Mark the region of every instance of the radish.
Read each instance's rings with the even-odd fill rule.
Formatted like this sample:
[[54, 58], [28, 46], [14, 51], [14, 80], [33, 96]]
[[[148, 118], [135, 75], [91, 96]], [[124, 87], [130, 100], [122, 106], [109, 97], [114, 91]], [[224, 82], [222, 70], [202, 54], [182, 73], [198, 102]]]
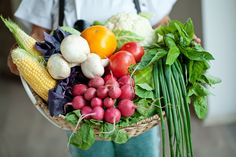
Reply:
[[124, 85], [121, 87], [121, 94], [119, 98], [120, 99], [126, 99], [133, 100], [135, 96], [134, 89], [135, 88], [128, 84]]
[[94, 97], [93, 99], [92, 97], [91, 103], [91, 107], [93, 107], [93, 108], [97, 106], [102, 106], [102, 100], [100, 98], [96, 97]]
[[86, 105], [86, 102], [82, 96], [78, 96], [74, 97], [71, 103], [72, 103], [72, 107], [75, 109], [80, 109]]
[[72, 92], [73, 96], [77, 96], [82, 95], [87, 91], [87, 86], [83, 84], [75, 84], [77, 85], [73, 86]]
[[107, 80], [105, 84], [105, 86], [109, 87], [107, 88], [114, 87], [119, 87], [119, 83], [113, 78], [111, 78]]
[[96, 120], [102, 120], [104, 117], [104, 109], [102, 107], [98, 106], [97, 106], [93, 108], [92, 113], [94, 113], [94, 115], [92, 115], [92, 118]]
[[[84, 106], [83, 108], [82, 106], [81, 113], [82, 115], [86, 115], [91, 113], [92, 112], [92, 108], [88, 106]], [[85, 119], [89, 119], [92, 117], [90, 116], [86, 117], [85, 118]]]
[[108, 88], [105, 86], [100, 86], [100, 88], [99, 86], [96, 92], [96, 93], [99, 98], [103, 98], [107, 97], [108, 93]]
[[120, 111], [122, 116], [127, 117], [128, 117], [132, 116], [135, 112], [136, 107], [132, 101], [128, 99], [125, 99], [121, 100], [118, 104], [118, 108]]
[[110, 88], [108, 92], [108, 94], [111, 98], [115, 99], [119, 98], [119, 97], [121, 94], [121, 89], [119, 87], [115, 86], [114, 86]]
[[114, 100], [111, 98], [108, 97], [103, 100], [103, 105], [107, 108], [114, 107]]
[[130, 75], [125, 75], [121, 77], [118, 81], [119, 85], [122, 86], [128, 84], [133, 86], [134, 88], [134, 81], [131, 77]]
[[94, 78], [89, 81], [88, 86], [91, 87], [98, 88], [99, 86], [103, 86], [104, 84], [105, 83], [103, 78], [98, 76]]
[[117, 81], [117, 80], [112, 74], [108, 74], [104, 77], [104, 81], [107, 82], [109, 79], [113, 79]]
[[116, 123], [120, 121], [121, 116], [121, 112], [117, 109], [113, 107], [109, 108], [105, 111], [105, 113], [104, 117], [106, 122], [111, 123]]
[[96, 89], [92, 87], [90, 87], [90, 89], [89, 87], [85, 93], [84, 94], [84, 98], [87, 100], [91, 100], [94, 96], [95, 98], [96, 93]]

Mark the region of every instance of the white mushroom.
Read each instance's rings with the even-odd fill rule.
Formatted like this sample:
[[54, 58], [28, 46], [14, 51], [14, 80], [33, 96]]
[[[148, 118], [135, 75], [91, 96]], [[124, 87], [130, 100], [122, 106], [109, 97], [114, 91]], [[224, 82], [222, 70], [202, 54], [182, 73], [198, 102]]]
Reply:
[[77, 34], [72, 34], [74, 35], [70, 35], [63, 39], [63, 40], [60, 47], [61, 51], [62, 54], [65, 59], [70, 63], [77, 63], [79, 64], [83, 62], [87, 59], [87, 55], [90, 53], [90, 49], [87, 41], [79, 35]]
[[47, 63], [47, 68], [51, 76], [55, 79], [64, 79], [68, 77], [69, 77], [71, 70], [69, 63], [63, 58], [61, 54], [55, 54], [51, 56], [50, 57]]

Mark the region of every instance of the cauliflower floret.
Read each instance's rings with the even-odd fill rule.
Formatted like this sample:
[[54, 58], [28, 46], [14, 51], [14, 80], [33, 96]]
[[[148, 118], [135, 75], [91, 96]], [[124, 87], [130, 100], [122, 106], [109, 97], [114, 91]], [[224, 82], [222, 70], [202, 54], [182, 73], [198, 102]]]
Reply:
[[137, 13], [120, 13], [116, 15], [115, 15], [108, 19], [105, 26], [111, 30], [125, 30], [133, 32], [140, 36], [144, 38], [145, 39], [141, 42], [140, 42], [142, 46], [150, 45], [154, 39], [155, 35], [154, 36], [154, 31], [148, 19], [145, 18], [136, 14]]

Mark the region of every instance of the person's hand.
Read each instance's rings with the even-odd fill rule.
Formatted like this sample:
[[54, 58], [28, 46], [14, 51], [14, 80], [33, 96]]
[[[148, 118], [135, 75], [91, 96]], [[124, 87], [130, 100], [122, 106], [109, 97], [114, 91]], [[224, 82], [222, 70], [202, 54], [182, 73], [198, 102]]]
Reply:
[[12, 50], [16, 48], [18, 46], [15, 44], [11, 47], [10, 52], [8, 56], [7, 63], [7, 64], [9, 68], [9, 69], [13, 74], [18, 75], [19, 75], [19, 72], [16, 65], [13, 63], [11, 55]]
[[198, 38], [195, 34], [194, 37], [193, 37], [195, 42], [198, 44], [201, 44], [201, 40], [202, 39]]

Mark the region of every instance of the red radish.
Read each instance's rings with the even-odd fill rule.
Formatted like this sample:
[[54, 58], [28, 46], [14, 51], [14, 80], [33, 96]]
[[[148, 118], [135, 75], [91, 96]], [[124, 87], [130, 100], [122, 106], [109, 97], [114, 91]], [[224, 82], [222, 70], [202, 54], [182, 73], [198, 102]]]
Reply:
[[121, 89], [118, 87], [114, 86], [109, 89], [108, 94], [111, 98], [115, 99], [119, 98], [119, 97], [121, 94]]
[[107, 108], [114, 107], [114, 100], [111, 98], [108, 97], [103, 100], [103, 105]]
[[114, 87], [119, 87], [119, 83], [113, 78], [110, 78], [110, 79], [106, 81], [105, 86], [109, 87], [107, 88]]
[[93, 99], [92, 97], [91, 103], [91, 107], [93, 107], [93, 108], [97, 106], [102, 106], [102, 100], [100, 98], [96, 97], [94, 97]]
[[111, 74], [107, 74], [104, 78], [105, 83], [106, 82], [110, 79], [118, 80]]
[[[84, 115], [90, 114], [92, 112], [92, 108], [88, 106], [84, 106], [81, 110], [81, 114]], [[90, 116], [86, 117], [85, 118], [85, 119], [89, 119], [92, 117]]]
[[73, 98], [72, 103], [72, 107], [75, 109], [80, 109], [86, 105], [86, 102], [82, 96], [77, 96]]
[[121, 78], [119, 78], [118, 82], [120, 86], [122, 86], [128, 84], [134, 86], [134, 81], [131, 77], [130, 75], [126, 75], [122, 76]]
[[90, 89], [89, 87], [85, 93], [84, 94], [84, 98], [87, 100], [91, 100], [94, 96], [95, 98], [96, 93], [96, 89], [92, 87], [90, 87]]
[[132, 85], [127, 84], [125, 86], [124, 84], [121, 88], [121, 94], [119, 98], [120, 99], [126, 99], [133, 100], [135, 96], [134, 87], [130, 86]]
[[113, 107], [109, 108], [105, 111], [105, 113], [104, 117], [106, 122], [111, 123], [116, 123], [120, 121], [121, 115], [120, 111], [117, 109]]
[[96, 120], [102, 120], [104, 117], [104, 109], [102, 107], [98, 106], [96, 107], [94, 107], [92, 113], [96, 114], [91, 116], [93, 117], [92, 118]]
[[126, 43], [122, 46], [120, 50], [124, 50], [130, 52], [134, 57], [137, 63], [138, 62], [139, 62], [144, 54], [144, 49], [143, 47], [138, 44], [140, 43], [134, 42], [130, 42]]
[[99, 86], [103, 86], [104, 84], [105, 83], [103, 78], [98, 76], [94, 78], [89, 81], [88, 86], [91, 87], [98, 88]]
[[77, 84], [73, 86], [72, 92], [73, 96], [77, 96], [82, 95], [86, 92], [87, 88], [87, 86], [83, 84]]
[[127, 117], [128, 117], [132, 116], [135, 112], [136, 107], [132, 101], [128, 99], [125, 99], [121, 100], [118, 104], [118, 108], [120, 111], [122, 116]]
[[108, 93], [108, 88], [105, 86], [100, 86], [100, 88], [99, 86], [96, 92], [96, 93], [99, 98], [103, 98], [107, 97]]

